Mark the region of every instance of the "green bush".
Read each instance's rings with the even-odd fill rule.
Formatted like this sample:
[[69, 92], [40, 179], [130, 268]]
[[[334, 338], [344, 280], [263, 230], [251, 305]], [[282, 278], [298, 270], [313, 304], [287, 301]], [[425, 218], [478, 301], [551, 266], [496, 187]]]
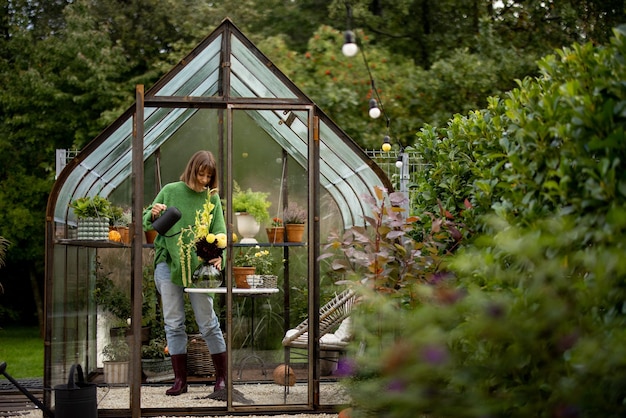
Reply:
[[418, 146], [428, 157], [431, 167], [420, 182], [421, 195], [416, 204], [419, 212], [433, 212], [440, 204], [477, 232], [459, 253], [447, 260], [448, 273], [413, 288], [422, 303], [405, 306], [378, 294], [368, 293], [355, 318], [356, 341], [365, 342], [365, 352], [339, 368], [353, 377], [346, 382], [354, 402], [353, 416], [410, 417], [424, 415], [431, 417], [617, 417], [626, 415], [626, 252], [622, 239], [626, 225], [626, 182], [625, 151], [626, 102], [625, 29], [619, 28], [609, 46], [574, 45], [540, 61], [541, 77], [524, 80], [503, 99], [491, 98], [488, 109], [453, 119], [445, 130], [426, 127], [418, 136]]

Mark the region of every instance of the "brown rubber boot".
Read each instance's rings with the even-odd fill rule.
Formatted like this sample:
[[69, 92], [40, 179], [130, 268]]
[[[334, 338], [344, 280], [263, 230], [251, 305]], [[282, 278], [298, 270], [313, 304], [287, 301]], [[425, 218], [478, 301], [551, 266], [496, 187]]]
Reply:
[[215, 370], [215, 381], [214, 392], [225, 389], [226, 387], [227, 360], [227, 356], [226, 351], [222, 353], [214, 354], [211, 355], [212, 360]]
[[177, 396], [183, 393], [187, 393], [187, 354], [180, 354], [176, 355], [172, 355], [171, 360], [174, 372], [175, 378], [174, 384], [171, 388], [166, 391], [166, 395], [173, 396]]

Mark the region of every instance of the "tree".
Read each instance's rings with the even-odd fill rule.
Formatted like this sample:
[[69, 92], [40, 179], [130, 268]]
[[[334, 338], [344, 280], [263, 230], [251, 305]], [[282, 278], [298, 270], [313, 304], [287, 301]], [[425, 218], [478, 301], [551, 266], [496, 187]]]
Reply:
[[[467, 48], [474, 53], [474, 40], [482, 22], [486, 21], [492, 24], [495, 32], [507, 45], [533, 54], [544, 55], [555, 49], [574, 42], [591, 40], [597, 43], [605, 43], [611, 35], [611, 29], [624, 21], [624, 0], [589, 0], [583, 1], [571, 0], [560, 2], [539, 0], [494, 2], [490, 0], [475, 0], [469, 1], [447, 0], [355, 0], [349, 2], [353, 11], [353, 26], [373, 35], [393, 53], [410, 57], [418, 65], [427, 68], [450, 51], [459, 48]], [[334, 0], [331, 6], [331, 17], [346, 16], [345, 0]]]
[[[119, 90], [123, 87], [115, 82], [117, 71], [124, 66], [123, 56], [96, 28], [84, 9], [77, 3], [74, 7], [66, 9], [65, 27], [54, 36], [37, 40], [29, 27], [15, 29], [9, 38], [1, 40], [3, 53], [0, 62], [0, 79], [4, 88], [0, 93], [1, 124], [0, 131], [0, 210], [4, 215], [0, 227], [5, 237], [15, 244], [7, 260], [5, 286], [16, 299], [32, 300], [21, 287], [23, 283], [30, 283], [41, 322], [42, 306], [39, 294], [43, 269], [44, 253], [44, 215], [48, 194], [53, 181], [55, 149], [82, 146], [100, 132], [107, 121], [107, 110], [117, 108], [131, 94]], [[22, 302], [21, 307], [29, 306], [33, 303]]]

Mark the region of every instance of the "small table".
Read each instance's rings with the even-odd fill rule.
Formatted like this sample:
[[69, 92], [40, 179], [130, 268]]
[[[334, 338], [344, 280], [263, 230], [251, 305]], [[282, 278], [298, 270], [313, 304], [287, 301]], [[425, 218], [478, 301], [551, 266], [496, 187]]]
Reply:
[[[232, 293], [234, 294], [246, 296], [253, 295], [258, 295], [271, 294], [278, 293], [279, 289], [277, 288], [232, 288]], [[215, 288], [185, 288], [184, 291], [188, 293], [203, 293], [226, 294], [227, 292], [227, 287], [217, 287]]]
[[[255, 304], [254, 302], [256, 297], [267, 296], [279, 292], [279, 288], [232, 288], [232, 293], [235, 295], [251, 298], [252, 307], [251, 326], [251, 341], [253, 353], [252, 355], [247, 356], [241, 360], [239, 367], [239, 379], [241, 379], [243, 367], [248, 360], [255, 359], [261, 363], [263, 376], [266, 375], [265, 365], [264, 360], [254, 353], [254, 318]], [[185, 288], [184, 291], [188, 293], [222, 294], [227, 294], [227, 287], [217, 287], [215, 288]]]

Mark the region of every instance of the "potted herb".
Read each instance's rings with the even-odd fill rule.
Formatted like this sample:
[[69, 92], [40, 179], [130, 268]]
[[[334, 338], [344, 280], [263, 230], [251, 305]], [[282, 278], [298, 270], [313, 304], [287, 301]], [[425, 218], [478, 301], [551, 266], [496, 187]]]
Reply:
[[70, 207], [74, 210], [74, 213], [78, 219], [93, 218], [107, 218], [107, 223], [111, 213], [111, 204], [109, 200], [99, 195], [92, 196], [94, 197], [87, 196], [75, 199], [70, 203]]
[[283, 214], [283, 219], [285, 226], [287, 242], [302, 242], [304, 233], [304, 225], [306, 221], [307, 213], [305, 209], [300, 207], [297, 203], [293, 202], [288, 205]]
[[142, 361], [142, 370], [149, 381], [154, 381], [165, 380], [173, 376], [173, 371], [167, 350], [167, 343], [165, 337], [158, 337], [150, 340], [148, 344], [141, 347]]
[[270, 243], [280, 243], [284, 242], [284, 235], [285, 229], [281, 218], [276, 217], [272, 219], [271, 226], [265, 229]]
[[73, 210], [78, 220], [77, 224], [77, 238], [80, 240], [108, 240], [109, 236], [109, 219], [111, 216], [111, 204], [109, 200], [103, 197], [97, 195], [92, 197], [88, 196], [83, 197], [73, 200], [69, 205]]
[[257, 243], [254, 237], [260, 229], [260, 225], [270, 219], [268, 208], [272, 205], [268, 200], [269, 193], [252, 191], [249, 187], [245, 192], [235, 181], [232, 204], [232, 208], [237, 217], [237, 227], [239, 234], [243, 236], [242, 243]]
[[104, 381], [110, 384], [124, 384], [128, 383], [129, 362], [130, 356], [130, 350], [128, 345], [124, 338], [114, 338], [111, 343], [108, 344], [102, 349], [103, 360]]

